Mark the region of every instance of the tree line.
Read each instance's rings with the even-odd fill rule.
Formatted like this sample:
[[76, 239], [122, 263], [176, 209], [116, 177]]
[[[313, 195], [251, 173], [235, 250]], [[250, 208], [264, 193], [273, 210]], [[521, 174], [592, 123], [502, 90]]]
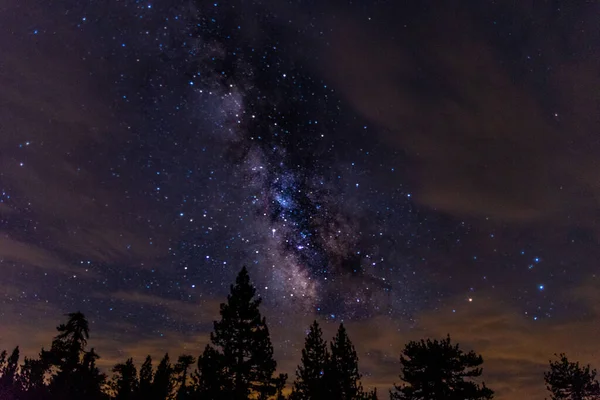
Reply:
[[[267, 324], [259, 309], [262, 300], [257, 297], [247, 271], [243, 267], [225, 302], [220, 307], [221, 320], [215, 321], [209, 344], [197, 358], [188, 354], [180, 355], [173, 364], [166, 353], [154, 369], [152, 356], [148, 355], [138, 371], [132, 358], [114, 366], [110, 378], [95, 365], [100, 356], [91, 347], [88, 351], [89, 323], [81, 312], [68, 314], [66, 323], [59, 325], [49, 350], [42, 349], [37, 358], [25, 358], [20, 365], [19, 346], [9, 355], [5, 350], [0, 355], [0, 400], [245, 400], [249, 399], [304, 400], [377, 400], [377, 390], [363, 390], [357, 354], [344, 326], [340, 324], [335, 337], [328, 343], [322, 338], [322, 331], [316, 320], [310, 326], [290, 390], [285, 393], [287, 374], [276, 374], [277, 364], [273, 356], [273, 349]], [[400, 381], [387, 395], [392, 400], [474, 400], [493, 399], [494, 392], [483, 383], [477, 383], [482, 374], [483, 357], [472, 351], [465, 352], [448, 337], [440, 340], [409, 341], [400, 355]], [[544, 378], [552, 400], [584, 400], [600, 399], [600, 389], [595, 370], [571, 361], [562, 353], [549, 366]]]

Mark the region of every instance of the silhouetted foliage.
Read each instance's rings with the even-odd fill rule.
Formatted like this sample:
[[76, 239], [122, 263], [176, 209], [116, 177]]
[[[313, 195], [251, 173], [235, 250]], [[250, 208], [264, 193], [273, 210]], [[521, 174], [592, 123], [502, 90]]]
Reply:
[[169, 355], [167, 353], [157, 366], [151, 388], [151, 395], [148, 399], [157, 400], [164, 400], [169, 398], [173, 391], [174, 386], [173, 383], [173, 368], [170, 362]]
[[1, 375], [0, 380], [0, 399], [9, 399], [17, 397], [19, 390], [17, 375], [20, 351], [18, 345], [7, 359], [6, 357], [7, 353], [4, 350], [0, 356], [0, 371]]
[[482, 375], [481, 366], [483, 362], [483, 358], [472, 351], [466, 353], [459, 349], [458, 344], [452, 345], [449, 335], [446, 339], [432, 341], [428, 339], [418, 342], [412, 341], [407, 344], [401, 354], [400, 361], [402, 370], [400, 377], [405, 384], [395, 385], [395, 392], [389, 393], [392, 400], [460, 400], [469, 399], [476, 400], [493, 398], [493, 392], [483, 384], [479, 385], [471, 380]]
[[281, 379], [285, 380], [286, 376], [272, 377], [276, 369], [276, 362], [273, 357], [273, 348], [265, 318], [261, 316], [259, 309], [261, 298], [255, 298], [255, 288], [251, 285], [248, 273], [245, 266], [237, 276], [235, 285], [231, 285], [231, 292], [227, 299], [227, 303], [223, 303], [220, 308], [221, 320], [214, 323], [214, 333], [211, 333], [211, 340], [217, 351], [224, 356], [213, 360], [225, 362], [228, 377], [219, 380], [224, 384], [224, 393], [231, 393], [231, 398], [235, 400], [247, 399], [251, 394], [261, 399], [265, 399], [276, 394], [278, 388], [281, 384]]
[[78, 368], [74, 375], [75, 381], [68, 386], [72, 389], [72, 398], [93, 400], [98, 399], [103, 399], [107, 398], [103, 390], [106, 380], [106, 375], [100, 372], [95, 362], [100, 358], [98, 354], [96, 354], [93, 347], [89, 352], [85, 352], [83, 356], [83, 360], [80, 368]]
[[44, 378], [50, 366], [41, 359], [33, 359], [25, 357], [23, 365], [20, 368], [20, 373], [18, 377], [19, 387], [22, 393], [22, 399], [43, 399], [47, 397], [47, 386], [45, 385]]
[[175, 373], [179, 374], [178, 380], [179, 384], [179, 387], [177, 391], [176, 400], [187, 400], [192, 398], [192, 388], [188, 384], [188, 371], [191, 366], [196, 363], [196, 359], [190, 355], [180, 355], [174, 369]]
[[595, 400], [600, 399], [600, 386], [596, 378], [596, 369], [591, 369], [589, 365], [582, 366], [577, 362], [573, 362], [569, 361], [565, 354], [556, 355], [559, 359], [555, 361], [550, 360], [550, 370], [544, 373], [544, 378], [547, 388], [552, 394], [551, 400]]
[[[277, 367], [267, 324], [259, 309], [261, 301], [250, 282], [246, 268], [242, 268], [225, 303], [221, 305], [221, 320], [215, 322], [211, 340], [197, 360], [189, 353], [179, 356], [174, 366], [166, 353], [154, 371], [150, 354], [138, 370], [132, 358], [114, 366], [109, 384], [97, 365], [98, 355], [93, 348], [88, 351], [89, 323], [81, 312], [68, 314], [67, 322], [59, 325], [49, 351], [42, 348], [38, 358], [26, 358], [19, 367], [20, 348], [16, 347], [10, 355], [5, 351], [0, 352], [0, 400], [231, 400], [266, 399], [283, 400], [287, 375], [275, 373]], [[481, 375], [482, 357], [472, 352], [464, 353], [448, 339], [407, 343], [401, 357], [403, 383], [390, 395], [392, 400], [469, 400], [492, 399], [493, 391], [471, 380]], [[363, 391], [357, 353], [342, 323], [329, 345], [323, 340], [320, 326], [315, 320], [308, 330], [289, 400], [377, 400], [377, 390]], [[562, 354], [560, 360], [550, 363], [550, 370], [544, 375], [553, 400], [579, 400], [600, 399], [596, 371], [568, 361]]]
[[293, 384], [292, 394], [290, 396], [290, 400], [317, 400], [326, 399], [328, 394], [324, 379], [325, 372], [329, 358], [326, 342], [322, 339], [322, 332], [316, 319], [309, 329], [301, 355], [301, 364], [297, 367], [296, 374], [296, 379]]
[[198, 359], [198, 365], [197, 370], [194, 376], [196, 399], [215, 400], [222, 398], [227, 398], [233, 394], [227, 391], [232, 387], [232, 378], [228, 376], [224, 360], [222, 354], [217, 351], [210, 345], [206, 345], [204, 352]]
[[360, 382], [361, 376], [358, 369], [358, 357], [354, 347], [348, 336], [344, 325], [340, 324], [337, 332], [330, 345], [330, 352], [325, 371], [325, 379], [328, 391], [328, 398], [332, 400], [349, 400], [362, 399], [363, 395], [362, 387]]
[[363, 398], [365, 399], [363, 400], [378, 400], [377, 390], [375, 387], [374, 389], [364, 394]]
[[41, 359], [43, 364], [47, 365], [53, 372], [48, 389], [52, 399], [73, 400], [84, 398], [92, 400], [106, 398], [102, 389], [105, 383], [106, 376], [100, 372], [96, 366], [96, 361], [99, 357], [92, 348], [89, 352], [85, 350], [89, 336], [89, 327], [87, 319], [81, 312], [75, 312], [67, 315], [68, 319], [66, 324], [62, 324], [57, 327], [58, 335], [53, 339], [50, 351], [42, 350]]
[[149, 354], [146, 359], [142, 365], [140, 369], [139, 380], [139, 393], [138, 397], [140, 400], [145, 399], [150, 399], [151, 397], [152, 390], [153, 372], [152, 359]]
[[125, 363], [121, 363], [114, 366], [112, 371], [114, 372], [112, 387], [115, 393], [115, 400], [131, 400], [136, 399], [139, 389], [139, 382], [137, 374], [137, 370], [131, 357]]

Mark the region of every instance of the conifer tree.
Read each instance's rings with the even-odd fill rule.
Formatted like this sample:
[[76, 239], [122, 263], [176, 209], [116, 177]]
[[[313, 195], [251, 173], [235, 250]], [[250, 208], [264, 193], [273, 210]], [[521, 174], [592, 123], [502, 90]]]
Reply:
[[139, 385], [139, 395], [137, 396], [140, 400], [145, 399], [151, 399], [153, 376], [153, 372], [152, 359], [149, 354], [140, 368]]
[[179, 374], [179, 387], [177, 393], [176, 400], [186, 400], [191, 398], [191, 389], [188, 385], [188, 371], [191, 365], [192, 365], [197, 361], [194, 357], [190, 355], [180, 355], [174, 369], [175, 372]]
[[19, 390], [17, 379], [17, 374], [20, 354], [18, 345], [7, 359], [6, 356], [6, 352], [2, 352], [0, 356], [0, 398], [5, 399], [17, 398]]
[[164, 400], [169, 398], [173, 391], [173, 369], [167, 352], [157, 367], [154, 377], [152, 385], [151, 398], [155, 400]]
[[423, 340], [419, 342], [411, 341], [405, 347], [400, 357], [401, 369], [400, 378], [405, 382], [401, 385], [395, 385], [395, 391], [390, 393], [391, 400], [419, 400], [423, 399], [440, 400], [460, 400], [469, 399], [476, 400], [491, 399], [494, 393], [483, 384], [479, 385], [472, 380], [481, 376], [483, 360], [481, 356], [472, 351], [465, 353], [460, 349], [458, 344], [452, 346], [450, 336], [440, 341]]
[[550, 370], [544, 373], [544, 377], [547, 389], [552, 393], [551, 400], [593, 400], [600, 399], [600, 385], [596, 378], [596, 369], [591, 369], [589, 365], [582, 366], [577, 362], [573, 362], [569, 361], [565, 354], [560, 354], [557, 361], [550, 361]]
[[71, 392], [71, 398], [76, 399], [85, 399], [90, 400], [103, 399], [108, 398], [103, 391], [103, 389], [106, 379], [106, 375], [100, 372], [99, 368], [96, 366], [96, 362], [100, 357], [95, 351], [93, 347], [89, 352], [84, 352], [82, 363], [73, 376], [69, 386], [74, 389], [72, 394]]
[[212, 346], [207, 345], [203, 353], [198, 359], [198, 365], [197, 370], [194, 376], [195, 388], [194, 393], [197, 399], [209, 400], [228, 399], [233, 396], [232, 389], [233, 386], [232, 381], [226, 370], [225, 364], [223, 360], [223, 355], [216, 350]]
[[54, 339], [50, 351], [45, 353], [51, 363], [59, 368], [62, 375], [68, 375], [74, 371], [80, 363], [81, 359], [89, 338], [89, 327], [88, 322], [84, 315], [80, 312], [67, 314], [68, 320], [66, 324], [62, 324], [57, 327], [58, 334]]
[[23, 398], [30, 399], [41, 399], [46, 398], [47, 387], [44, 382], [44, 378], [48, 370], [49, 366], [41, 358], [37, 359], [33, 359], [26, 357], [20, 369], [20, 373], [18, 377], [19, 385], [22, 392], [26, 392], [28, 394]]
[[352, 400], [361, 399], [363, 395], [362, 387], [360, 381], [361, 375], [358, 369], [358, 357], [354, 347], [348, 336], [344, 325], [340, 324], [336, 335], [330, 345], [330, 355], [325, 373], [325, 378], [328, 389], [330, 399], [335, 400]]
[[232, 392], [232, 400], [246, 400], [251, 394], [263, 399], [275, 395], [281, 379], [286, 376], [273, 377], [276, 367], [276, 362], [273, 357], [273, 348], [265, 318], [261, 316], [259, 309], [261, 298], [255, 298], [255, 288], [251, 285], [248, 273], [245, 266], [237, 276], [235, 285], [231, 285], [231, 292], [227, 299], [227, 303], [221, 304], [220, 312], [222, 320], [214, 322], [214, 331], [211, 335], [211, 341], [222, 355], [230, 378], [221, 381], [232, 385], [224, 389]]
[[83, 396], [90, 399], [101, 398], [101, 389], [105, 380], [105, 376], [101, 374], [95, 364], [98, 356], [93, 349], [87, 353], [85, 349], [89, 335], [89, 327], [87, 319], [81, 312], [67, 314], [68, 319], [66, 324], [62, 324], [57, 327], [58, 334], [54, 339], [49, 351], [42, 350], [41, 358], [44, 364], [52, 367], [55, 371], [50, 383], [49, 390], [53, 398], [64, 400], [79, 399]]
[[322, 338], [322, 332], [316, 319], [310, 327], [305, 342], [301, 357], [301, 364], [297, 367], [296, 374], [296, 379], [293, 385], [291, 400], [318, 400], [325, 399], [327, 395], [324, 379], [324, 374], [326, 369], [329, 356], [326, 343]]
[[112, 386], [115, 393], [115, 400], [131, 400], [136, 398], [139, 388], [139, 383], [137, 375], [137, 370], [131, 357], [126, 362], [115, 365], [112, 370], [115, 374], [113, 377], [113, 384]]

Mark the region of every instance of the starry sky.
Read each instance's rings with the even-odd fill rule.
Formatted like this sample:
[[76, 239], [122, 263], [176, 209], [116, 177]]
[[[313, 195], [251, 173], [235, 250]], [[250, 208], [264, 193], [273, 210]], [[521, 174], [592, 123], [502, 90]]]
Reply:
[[600, 6], [594, 2], [485, 0], [456, 2], [231, 0], [225, 1], [123, 0], [2, 0], [0, 10], [0, 348], [20, 345], [29, 356], [50, 343], [54, 328], [66, 312], [81, 310], [90, 318], [93, 344], [105, 368], [128, 357], [201, 352], [231, 284], [242, 265], [247, 265], [261, 297], [281, 370], [293, 374], [307, 326], [314, 318], [322, 322], [327, 337], [344, 321], [358, 350], [365, 384], [385, 391], [397, 380], [399, 351], [408, 340], [450, 335], [463, 346], [483, 354], [485, 380], [501, 400], [544, 397], [542, 372], [555, 351], [591, 364], [598, 359], [599, 308], [600, 124], [600, 29], [596, 21]]

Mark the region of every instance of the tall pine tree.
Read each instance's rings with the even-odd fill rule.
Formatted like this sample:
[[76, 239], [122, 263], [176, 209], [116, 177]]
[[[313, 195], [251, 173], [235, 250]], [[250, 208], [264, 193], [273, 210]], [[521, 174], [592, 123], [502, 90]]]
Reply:
[[231, 292], [227, 299], [227, 303], [221, 304], [220, 310], [221, 320], [214, 323], [214, 331], [211, 335], [211, 341], [223, 357], [229, 379], [220, 379], [226, 384], [231, 384], [225, 390], [232, 393], [232, 400], [246, 400], [251, 395], [261, 398], [265, 398], [275, 395], [285, 376], [273, 377], [276, 367], [276, 362], [273, 357], [273, 348], [265, 318], [261, 316], [259, 309], [261, 298], [255, 298], [255, 288], [251, 285], [248, 273], [245, 266], [237, 276], [235, 285], [231, 285]]
[[391, 400], [419, 400], [423, 399], [440, 400], [462, 400], [467, 399], [478, 400], [491, 399], [494, 393], [483, 384], [479, 385], [472, 380], [481, 376], [483, 360], [481, 356], [472, 351], [465, 353], [459, 348], [458, 344], [452, 345], [449, 335], [447, 338], [439, 341], [423, 340], [419, 342], [411, 341], [405, 347], [400, 358], [401, 368], [402, 368], [400, 377], [405, 383], [401, 385], [395, 385], [395, 392], [390, 392]]
[[49, 387], [52, 397], [56, 399], [67, 400], [85, 398], [90, 400], [103, 397], [101, 390], [106, 377], [100, 373], [95, 363], [99, 357], [92, 349], [89, 353], [85, 350], [89, 336], [89, 325], [87, 320], [81, 312], [67, 314], [68, 319], [66, 324], [62, 324], [57, 327], [58, 334], [54, 339], [49, 351], [42, 350], [41, 358], [43, 363], [52, 367], [55, 372], [52, 377]]
[[319, 400], [328, 398], [327, 389], [325, 385], [324, 376], [329, 356], [326, 343], [322, 338], [322, 332], [316, 319], [310, 327], [305, 342], [301, 357], [301, 364], [297, 367], [296, 374], [296, 379], [293, 384], [292, 394], [290, 396], [292, 400]]
[[353, 400], [362, 399], [363, 393], [360, 381], [361, 375], [358, 369], [358, 357], [354, 347], [348, 336], [344, 325], [340, 324], [336, 335], [330, 345], [330, 355], [325, 373], [325, 377], [330, 400]]

